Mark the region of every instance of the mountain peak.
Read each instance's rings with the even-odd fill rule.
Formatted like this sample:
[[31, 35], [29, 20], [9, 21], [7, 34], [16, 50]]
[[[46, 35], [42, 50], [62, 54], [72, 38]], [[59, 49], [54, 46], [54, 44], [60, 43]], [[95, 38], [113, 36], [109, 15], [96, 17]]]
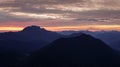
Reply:
[[32, 25], [32, 26], [25, 27], [23, 30], [24, 31], [29, 31], [27, 32], [36, 31], [43, 31], [45, 29], [43, 28], [42, 28], [39, 26]]

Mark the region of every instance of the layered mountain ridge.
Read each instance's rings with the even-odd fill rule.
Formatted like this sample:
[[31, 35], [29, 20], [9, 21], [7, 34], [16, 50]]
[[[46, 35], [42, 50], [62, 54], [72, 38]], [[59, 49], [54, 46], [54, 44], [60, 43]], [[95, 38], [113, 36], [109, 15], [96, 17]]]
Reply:
[[118, 57], [116, 53], [108, 46], [103, 42], [100, 40], [93, 37], [89, 35], [84, 34], [80, 34], [82, 35], [74, 37], [61, 38], [56, 40], [47, 46], [44, 47], [35, 53], [31, 55], [31, 56], [18, 66], [22, 67], [26, 67], [24, 66], [33, 67], [62, 67], [81, 67], [79, 66], [85, 67], [96, 66], [94, 67], [108, 66], [112, 66], [112, 67], [116, 65], [120, 65], [118, 63]]

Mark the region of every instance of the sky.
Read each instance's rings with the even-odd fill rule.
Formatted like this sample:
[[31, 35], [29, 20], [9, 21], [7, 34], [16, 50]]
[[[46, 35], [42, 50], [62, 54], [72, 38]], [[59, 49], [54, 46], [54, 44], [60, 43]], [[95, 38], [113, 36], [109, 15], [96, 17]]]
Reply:
[[55, 31], [72, 30], [84, 30], [97, 31], [104, 30], [108, 31], [111, 30], [115, 30], [120, 31], [120, 0], [0, 0], [0, 32], [7, 31], [15, 31], [22, 30], [24, 27], [32, 25], [37, 25], [42, 27], [48, 30]]

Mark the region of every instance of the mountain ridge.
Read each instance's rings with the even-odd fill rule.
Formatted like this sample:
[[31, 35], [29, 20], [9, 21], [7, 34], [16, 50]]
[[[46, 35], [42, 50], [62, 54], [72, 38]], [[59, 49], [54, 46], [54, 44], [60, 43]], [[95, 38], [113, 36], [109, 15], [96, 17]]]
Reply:
[[60, 66], [67, 67], [74, 67], [74, 66], [78, 67], [82, 66], [85, 67], [89, 67], [86, 65], [92, 65], [96, 67], [107, 66], [107, 65], [109, 66], [113, 65], [111, 66], [118, 64], [117, 60], [118, 58], [117, 59], [117, 54], [108, 46], [103, 42], [102, 41], [91, 36], [90, 35], [82, 34], [82, 35], [75, 37], [62, 38], [58, 39], [51, 43], [47, 46], [44, 47], [35, 53], [33, 54], [23, 62], [23, 65], [22, 63], [18, 66], [21, 67], [26, 67], [24, 66], [33, 67], [40, 67], [38, 66], [45, 67], [58, 67], [56, 66], [62, 67]]
[[[15, 42], [13, 41], [18, 41], [22, 43], [23, 42], [27, 43], [26, 44], [28, 43], [29, 45], [31, 43], [31, 45], [30, 45], [27, 47], [31, 46], [35, 47], [35, 43], [36, 44], [36, 48], [39, 48], [46, 44], [47, 44], [55, 40], [56, 40], [56, 39], [61, 37], [61, 35], [55, 32], [48, 31], [38, 26], [32, 26], [34, 25], [26, 27], [21, 31], [16, 32], [12, 32], [0, 33], [0, 40], [9, 41], [10, 42], [11, 41]], [[12, 45], [11, 43], [10, 45]], [[22, 46], [24, 46], [23, 44]], [[32, 44], [33, 43], [33, 46]]]

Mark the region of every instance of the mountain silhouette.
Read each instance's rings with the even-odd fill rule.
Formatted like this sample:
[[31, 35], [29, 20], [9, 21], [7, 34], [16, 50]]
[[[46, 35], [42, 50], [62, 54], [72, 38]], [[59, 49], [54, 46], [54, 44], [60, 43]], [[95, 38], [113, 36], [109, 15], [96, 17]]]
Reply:
[[25, 31], [30, 32], [36, 32], [45, 31], [45, 29], [38, 27], [40, 26], [31, 25], [33, 26], [29, 26], [23, 29], [24, 33]]
[[[42, 47], [43, 46], [44, 46], [49, 43], [61, 37], [62, 36], [54, 32], [48, 31], [44, 29], [39, 27], [40, 26], [29, 26], [25, 28], [21, 31], [17, 32], [12, 32], [0, 33], [0, 42], [1, 46], [0, 44], [1, 48], [2, 46], [5, 47], [10, 46], [8, 47], [13, 49], [14, 48], [18, 50], [19, 49], [21, 49], [21, 51], [31, 51], [29, 52], [34, 51]], [[16, 46], [20, 46], [21, 47], [16, 47]], [[22, 50], [23, 49], [25, 50]]]
[[109, 46], [115, 50], [118, 51], [119, 55], [120, 53], [120, 32], [118, 31], [97, 31], [93, 32], [89, 31], [63, 31], [58, 33], [61, 33], [59, 34], [70, 36], [78, 36], [82, 34], [80, 33], [84, 33], [92, 36], [103, 41], [104, 42]]
[[33, 52], [37, 51], [38, 50], [44, 46], [45, 46], [55, 40], [61, 37], [62, 36], [54, 32], [48, 31], [44, 29], [39, 27], [40, 26], [29, 26], [25, 28], [21, 31], [15, 32], [10, 32], [0, 33], [0, 67], [11, 67], [9, 66], [14, 67], [12, 66], [17, 64], [15, 63], [17, 63], [25, 57], [29, 55]]
[[103, 42], [100, 40], [93, 37], [89, 35], [84, 34], [80, 34], [82, 35], [75, 37], [61, 38], [56, 40], [47, 46], [44, 47], [35, 53], [33, 54], [18, 66], [21, 67], [92, 67], [90, 66], [95, 67], [103, 67], [105, 66], [112, 67], [118, 64], [117, 62], [118, 57], [116, 53], [109, 47]]

